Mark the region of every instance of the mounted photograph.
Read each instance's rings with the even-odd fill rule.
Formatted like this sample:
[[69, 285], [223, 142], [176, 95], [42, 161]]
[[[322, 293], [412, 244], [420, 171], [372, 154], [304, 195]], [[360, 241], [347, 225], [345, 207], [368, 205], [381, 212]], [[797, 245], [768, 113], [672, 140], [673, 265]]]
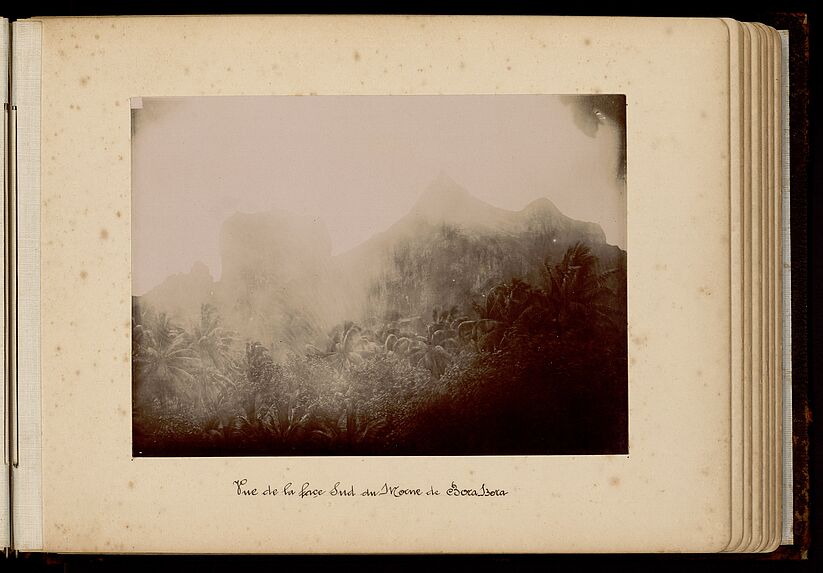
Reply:
[[622, 95], [270, 96], [152, 97], [132, 98], [132, 456], [464, 456], [628, 454], [627, 239], [626, 97]]

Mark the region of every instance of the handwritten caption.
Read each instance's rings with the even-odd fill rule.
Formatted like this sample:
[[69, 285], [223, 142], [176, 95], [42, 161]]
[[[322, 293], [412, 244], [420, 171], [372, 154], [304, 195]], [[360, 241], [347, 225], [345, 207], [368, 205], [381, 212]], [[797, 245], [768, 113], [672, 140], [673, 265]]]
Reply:
[[270, 483], [263, 486], [251, 484], [247, 478], [233, 480], [233, 490], [236, 496], [246, 497], [265, 496], [282, 496], [297, 499], [313, 499], [323, 497], [386, 497], [390, 498], [439, 497], [505, 497], [511, 493], [504, 489], [490, 487], [483, 483], [479, 487], [467, 487], [460, 485], [453, 481], [445, 488], [428, 485], [424, 487], [411, 487], [385, 482], [374, 487], [370, 486], [364, 487], [351, 484], [345, 484], [339, 481], [327, 487], [320, 487], [307, 481], [299, 483], [287, 482], [281, 487], [273, 487]]

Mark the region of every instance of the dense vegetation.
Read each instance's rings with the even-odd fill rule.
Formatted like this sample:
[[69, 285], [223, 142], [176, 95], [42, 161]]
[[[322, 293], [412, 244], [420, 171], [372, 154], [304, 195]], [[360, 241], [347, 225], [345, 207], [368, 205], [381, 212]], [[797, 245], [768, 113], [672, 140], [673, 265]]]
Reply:
[[203, 304], [198, 322], [185, 329], [137, 300], [133, 313], [134, 455], [523, 454], [619, 453], [627, 451], [627, 377], [625, 265], [604, 271], [589, 247], [577, 242], [555, 261], [549, 256], [535, 272], [501, 281], [480, 293], [462, 288], [465, 304], [432, 309], [427, 317], [408, 316], [409, 300], [399, 301], [378, 320], [371, 316], [362, 324], [346, 321], [325, 334], [320, 343], [289, 350], [285, 359], [275, 361], [273, 349], [251, 340], [243, 341], [223, 326], [215, 308]]

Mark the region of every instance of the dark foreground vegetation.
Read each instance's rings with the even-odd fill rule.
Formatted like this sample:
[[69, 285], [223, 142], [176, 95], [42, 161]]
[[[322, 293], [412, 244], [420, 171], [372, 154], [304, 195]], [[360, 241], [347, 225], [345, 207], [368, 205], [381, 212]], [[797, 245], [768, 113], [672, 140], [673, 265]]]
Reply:
[[222, 326], [215, 308], [203, 304], [199, 322], [186, 329], [138, 301], [133, 311], [133, 454], [159, 456], [226, 455], [386, 455], [585, 454], [626, 453], [628, 448], [625, 267], [603, 270], [589, 248], [580, 243], [570, 247], [560, 261], [546, 260], [529, 281], [513, 277], [466, 301], [465, 307], [435, 308], [425, 318], [402, 316], [396, 311], [364, 324], [346, 322], [282, 360], [273, 360], [273, 350], [258, 342], [240, 339]]

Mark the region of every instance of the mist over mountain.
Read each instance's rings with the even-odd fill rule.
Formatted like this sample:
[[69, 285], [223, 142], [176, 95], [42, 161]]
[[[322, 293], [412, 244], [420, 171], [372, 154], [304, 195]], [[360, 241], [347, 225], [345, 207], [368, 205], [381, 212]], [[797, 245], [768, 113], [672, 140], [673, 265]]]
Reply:
[[296, 216], [288, 212], [274, 210], [255, 214], [235, 213], [224, 222], [220, 232], [220, 253], [222, 269], [221, 282], [232, 288], [247, 289], [252, 293], [266, 286], [276, 286], [305, 279], [319, 268], [328, 264], [331, 251], [331, 241], [326, 228], [319, 220]]
[[194, 264], [189, 272], [172, 275], [144, 296], [137, 297], [140, 301], [145, 301], [167, 313], [171, 317], [188, 322], [189, 318], [198, 316], [202, 304], [215, 304], [215, 290], [219, 284], [215, 282], [209, 270], [204, 263], [199, 261]]
[[196, 264], [190, 273], [172, 276], [140, 298], [184, 325], [197, 320], [201, 303], [215, 306], [226, 325], [242, 337], [263, 342], [278, 356], [301, 351], [307, 343], [322, 345], [330, 329], [344, 320], [354, 320], [366, 326], [396, 316], [429, 316], [434, 307], [449, 308], [457, 305], [460, 313], [470, 315], [467, 301], [480, 300], [492, 285], [519, 276], [539, 283], [539, 270], [545, 261], [558, 262], [571, 244], [585, 243], [599, 260], [602, 270], [625, 266], [625, 252], [607, 243], [602, 228], [594, 223], [574, 220], [562, 214], [548, 198], [538, 199], [519, 211], [502, 210], [478, 199], [443, 173], [425, 189], [411, 211], [386, 230], [349, 251], [332, 257], [330, 234], [319, 220], [278, 211], [249, 214], [237, 213], [225, 220], [220, 233], [221, 278], [215, 282], [204, 265]]
[[[587, 244], [607, 269], [625, 263], [625, 253], [617, 247], [607, 244], [602, 228], [595, 223], [576, 221], [566, 216], [547, 198], [535, 200], [520, 211], [501, 210], [478, 199], [446, 175], [442, 174], [429, 185], [411, 211], [388, 229], [352, 250], [336, 257], [339, 272], [355, 289], [368, 294], [364, 305], [358, 314], [363, 319], [381, 320], [394, 312], [404, 316], [429, 315], [433, 307], [448, 308], [481, 298], [492, 285], [516, 277], [536, 279], [535, 271], [547, 259], [557, 262], [569, 246], [579, 242]], [[470, 309], [458, 308], [465, 313]]]

